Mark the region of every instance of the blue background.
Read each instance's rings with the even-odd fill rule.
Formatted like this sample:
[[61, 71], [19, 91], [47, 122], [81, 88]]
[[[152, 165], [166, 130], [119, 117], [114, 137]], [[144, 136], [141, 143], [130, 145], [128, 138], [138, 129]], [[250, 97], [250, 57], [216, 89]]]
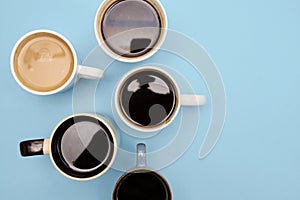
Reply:
[[[223, 78], [227, 97], [227, 115], [223, 133], [217, 145], [208, 157], [202, 160], [197, 159], [203, 135], [199, 134], [184, 156], [171, 165], [159, 171], [168, 179], [172, 188], [175, 200], [210, 199], [208, 200], [229, 199], [300, 199], [300, 147], [299, 124], [300, 97], [298, 90], [300, 83], [300, 2], [295, 0], [267, 0], [263, 1], [253, 0], [202, 1], [162, 0], [169, 19], [169, 28], [179, 31], [193, 38], [205, 48], [216, 64]], [[32, 199], [36, 198], [51, 199], [102, 199], [111, 199], [112, 188], [122, 172], [111, 170], [99, 179], [87, 182], [77, 182], [66, 178], [59, 174], [51, 164], [48, 156], [22, 159], [19, 154], [18, 143], [24, 139], [45, 137], [49, 137], [54, 126], [64, 117], [72, 113], [72, 90], [60, 94], [44, 97], [32, 95], [21, 89], [14, 80], [10, 72], [10, 54], [14, 44], [22, 35], [32, 30], [41, 28], [52, 29], [66, 36], [74, 46], [81, 61], [97, 45], [93, 28], [94, 16], [102, 0], [76, 1], [43, 1], [33, 0], [21, 1], [0, 1], [0, 86], [1, 92], [0, 109], [1, 113], [0, 166], [1, 177], [0, 182], [0, 199]], [[202, 116], [209, 112], [204, 109]]]

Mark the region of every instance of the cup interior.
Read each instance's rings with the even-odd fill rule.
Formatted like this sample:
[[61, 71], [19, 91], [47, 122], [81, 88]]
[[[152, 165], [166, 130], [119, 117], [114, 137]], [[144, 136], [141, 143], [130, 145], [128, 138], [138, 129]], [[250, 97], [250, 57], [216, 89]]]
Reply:
[[147, 67], [130, 72], [122, 78], [117, 88], [116, 94], [116, 104], [117, 109], [126, 122], [134, 127], [141, 128], [145, 130], [159, 128], [169, 123], [175, 116], [178, 110], [179, 100], [179, 92], [177, 86], [170, 76], [161, 70], [155, 68]]
[[98, 41], [107, 53], [111, 56], [121, 61], [132, 62], [144, 59], [150, 55], [152, 55], [161, 44], [164, 39], [167, 25], [165, 12], [160, 3], [155, 0], [147, 0], [143, 1], [137, 0], [127, 0], [125, 1], [107, 1], [103, 2], [98, 11], [95, 21], [95, 31]]
[[49, 31], [44, 31], [34, 31], [27, 34], [18, 41], [12, 53], [11, 66], [12, 64], [12, 71], [18, 83], [27, 90], [43, 93], [51, 92], [60, 88], [67, 84], [67, 83], [74, 74], [76, 62], [76, 55], [72, 47], [65, 38], [56, 33]]
[[73, 116], [63, 121], [56, 129], [51, 139], [51, 152], [50, 154], [55, 164], [63, 174], [76, 178], [87, 179], [98, 175], [105, 172], [113, 162], [116, 150], [113, 130], [102, 120], [89, 116], [80, 115], [76, 116]]
[[160, 175], [156, 172], [151, 170], [145, 169], [136, 169], [123, 175], [118, 181], [115, 186], [113, 194], [113, 200], [142, 200], [140, 199], [147, 200], [172, 200], [172, 195], [171, 190], [166, 180]]

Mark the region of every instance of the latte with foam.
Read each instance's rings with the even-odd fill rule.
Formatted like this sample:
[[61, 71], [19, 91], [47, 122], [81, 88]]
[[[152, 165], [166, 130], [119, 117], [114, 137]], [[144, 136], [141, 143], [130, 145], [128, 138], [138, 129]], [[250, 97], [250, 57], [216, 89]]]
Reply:
[[72, 51], [68, 44], [64, 40], [58, 36], [54, 34], [47, 32], [39, 32], [28, 36], [21, 41], [16, 48], [16, 50], [13, 59], [14, 72], [21, 83], [26, 87], [32, 90], [40, 92], [45, 92], [52, 91], [61, 87], [68, 81], [72, 74], [74, 69], [74, 56]]

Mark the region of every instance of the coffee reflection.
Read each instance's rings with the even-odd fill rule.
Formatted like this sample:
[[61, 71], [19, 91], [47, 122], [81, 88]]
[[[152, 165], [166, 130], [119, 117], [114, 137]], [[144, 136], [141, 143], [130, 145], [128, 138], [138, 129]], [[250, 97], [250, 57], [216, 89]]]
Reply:
[[153, 70], [146, 70], [144, 71], [140, 71], [132, 75], [126, 80], [121, 89], [120, 98], [120, 104], [123, 112], [127, 118], [136, 124], [141, 126], [148, 127], [155, 126], [159, 125], [168, 120], [172, 113], [176, 104], [176, 100], [174, 87], [170, 80], [162, 74], [157, 72]]
[[[150, 51], [152, 47], [156, 44], [160, 35], [160, 28], [161, 24], [160, 19], [157, 12], [147, 1], [135, 0], [128, 0], [124, 1], [117, 1], [108, 8], [104, 16], [101, 29], [104, 39], [111, 50], [115, 52], [116, 54], [128, 57], [134, 57], [142, 55]], [[148, 28], [152, 27], [146, 31], [142, 28]]]
[[70, 168], [76, 171], [81, 172], [87, 172], [92, 171], [100, 166], [106, 162], [108, 158], [111, 146], [109, 139], [106, 132], [102, 127], [95, 123], [86, 121], [82, 121], [72, 125], [66, 131], [62, 138], [61, 145], [61, 152], [64, 159], [67, 163]]

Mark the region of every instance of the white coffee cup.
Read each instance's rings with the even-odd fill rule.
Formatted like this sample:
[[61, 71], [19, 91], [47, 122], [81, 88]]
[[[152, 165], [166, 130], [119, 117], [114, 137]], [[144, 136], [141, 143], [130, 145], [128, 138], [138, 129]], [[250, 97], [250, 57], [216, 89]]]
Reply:
[[[78, 78], [95, 79], [99, 79], [103, 77], [103, 70], [99, 69], [80, 65], [78, 62], [78, 58], [75, 50], [71, 43], [62, 35], [56, 32], [49, 30], [36, 30], [28, 33], [23, 36], [18, 40], [13, 49], [11, 55], [11, 71], [17, 83], [25, 90], [33, 94], [40, 95], [50, 95], [64, 91], [70, 88]], [[57, 83], [54, 87], [53, 85]]]
[[167, 32], [168, 25], [166, 12], [159, 0], [128, 0], [124, 1], [112, 0], [104, 0], [99, 7], [95, 17], [94, 26], [95, 35], [99, 44], [106, 53], [113, 58], [123, 62], [138, 62], [146, 59], [153, 55], [160, 47], [165, 39]]
[[205, 96], [193, 94], [181, 94], [178, 86], [173, 78], [165, 71], [159, 68], [150, 66], [145, 66], [133, 70], [124, 75], [119, 82], [115, 90], [114, 103], [117, 114], [124, 123], [131, 128], [143, 132], [155, 132], [160, 130], [171, 124], [177, 115], [181, 106], [201, 106], [205, 104], [206, 100]]
[[50, 138], [27, 140], [20, 142], [20, 151], [22, 156], [24, 157], [49, 154], [52, 163], [59, 172], [66, 177], [74, 180], [83, 181], [91, 180], [100, 177], [110, 169], [116, 157], [118, 146], [119, 136], [111, 121], [106, 117], [94, 114], [84, 113], [80, 113], [71, 115], [61, 120], [53, 130]]

